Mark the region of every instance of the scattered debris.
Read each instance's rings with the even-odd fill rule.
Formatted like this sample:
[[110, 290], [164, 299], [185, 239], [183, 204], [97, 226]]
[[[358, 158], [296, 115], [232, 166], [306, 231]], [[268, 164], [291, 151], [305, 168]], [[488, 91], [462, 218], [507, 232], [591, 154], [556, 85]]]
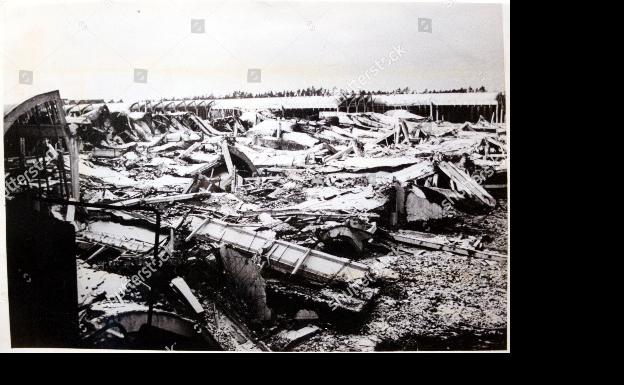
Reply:
[[[451, 124], [402, 109], [353, 113], [323, 111], [314, 119], [285, 119], [281, 109], [256, 109], [230, 115], [208, 103], [205, 114], [164, 108], [140, 111], [120, 104], [64, 107], [82, 144], [74, 160], [56, 144], [73, 177], [80, 176], [80, 200], [111, 207], [82, 209], [54, 206], [53, 214], [75, 225], [78, 244], [78, 274], [82, 335], [88, 341], [112, 319], [117, 322], [105, 338], [122, 342], [148, 322], [195, 343], [198, 339], [224, 350], [365, 351], [422, 347], [422, 338], [457, 333], [482, 334], [483, 330], [503, 330], [506, 325], [506, 195], [507, 157], [505, 124], [480, 120], [476, 123]], [[29, 184], [51, 197], [55, 191], [71, 191], [63, 164], [46, 164], [46, 173]], [[24, 157], [10, 152], [4, 166], [10, 174], [24, 166]], [[162, 218], [134, 210], [146, 207], [159, 211]], [[344, 322], [358, 326], [345, 332]]]

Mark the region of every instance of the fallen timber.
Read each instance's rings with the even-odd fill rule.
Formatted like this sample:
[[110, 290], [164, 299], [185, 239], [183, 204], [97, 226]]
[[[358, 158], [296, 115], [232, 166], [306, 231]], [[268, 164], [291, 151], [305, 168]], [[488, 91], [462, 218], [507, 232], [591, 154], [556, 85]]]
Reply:
[[267, 261], [268, 267], [286, 274], [295, 275], [299, 273], [306, 278], [321, 282], [336, 282], [349, 283], [359, 279], [364, 279], [369, 270], [368, 266], [329, 254], [289, 242], [266, 237], [262, 233], [248, 230], [238, 227], [232, 227], [227, 223], [219, 220], [208, 218], [202, 222], [195, 217], [192, 223], [193, 231], [187, 240], [193, 236], [202, 237], [214, 242], [225, 243], [243, 252], [262, 255]]
[[275, 218], [284, 218], [295, 217], [301, 220], [317, 220], [321, 219], [326, 220], [335, 220], [339, 221], [351, 218], [357, 216], [365, 217], [371, 219], [375, 219], [380, 217], [380, 215], [376, 213], [368, 213], [346, 214], [326, 211], [322, 212], [306, 211], [292, 209], [286, 210], [275, 209], [273, 210], [257, 210], [244, 212], [239, 215], [241, 217], [254, 217], [260, 214], [265, 213], [270, 215]]
[[488, 260], [501, 262], [502, 261], [507, 261], [507, 256], [505, 255], [489, 251], [485, 251], [468, 248], [450, 244], [446, 244], [412, 234], [398, 233], [390, 234], [391, 238], [399, 242], [415, 246], [433, 250], [447, 251], [455, 254], [473, 258], [485, 259]]
[[210, 197], [211, 193], [209, 192], [200, 192], [196, 193], [181, 194], [169, 196], [159, 196], [147, 198], [134, 198], [114, 203], [112, 205], [126, 207], [139, 205], [142, 204], [169, 203], [193, 199]]
[[457, 191], [465, 193], [476, 198], [489, 207], [496, 207], [496, 200], [478, 183], [463, 171], [453, 164], [448, 162], [438, 162], [437, 168], [445, 174], [454, 182]]

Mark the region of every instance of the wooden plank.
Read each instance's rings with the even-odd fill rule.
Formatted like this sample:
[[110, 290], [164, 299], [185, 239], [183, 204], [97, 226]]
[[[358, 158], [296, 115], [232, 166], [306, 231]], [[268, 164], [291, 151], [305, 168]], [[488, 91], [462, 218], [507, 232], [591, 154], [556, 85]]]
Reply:
[[435, 172], [433, 165], [429, 160], [423, 160], [422, 162], [412, 165], [401, 170], [395, 172], [391, 174], [394, 179], [402, 183], [405, 183], [409, 181], [420, 179], [433, 175]]
[[[313, 212], [315, 211], [304, 211], [296, 209], [291, 209], [285, 210], [279, 209], [269, 210], [251, 210], [241, 214], [240, 217], [254, 217], [262, 213], [266, 213], [275, 218], [282, 217], [296, 217], [304, 220], [309, 219], [315, 219], [322, 218], [326, 220], [342, 220], [350, 218], [354, 216], [354, 214], [344, 214], [333, 211]], [[378, 218], [381, 216], [376, 213], [365, 213], [363, 212], [356, 215], [369, 218]]]
[[71, 127], [78, 127], [73, 125], [68, 126], [65, 117], [65, 113], [63, 108], [63, 104], [58, 91], [56, 93], [53, 97], [53, 102], [58, 112], [57, 117], [60, 124], [64, 129], [62, 130], [69, 153], [71, 178], [71, 196], [80, 201], [80, 184], [79, 165], [80, 161], [79, 157], [80, 139], [76, 130]]
[[356, 155], [357, 156], [364, 156], [363, 152], [358, 146], [357, 142], [354, 139], [352, 142], [351, 140], [351, 145], [353, 148], [354, 152]]
[[406, 123], [404, 122], [406, 121], [401, 120], [400, 124], [401, 128], [402, 133], [403, 131], [404, 138], [403, 142], [405, 143], [409, 143], [410, 142], [409, 131]]
[[490, 137], [486, 137], [485, 140], [491, 144], [492, 144], [498, 147], [504, 152], [506, 152], [506, 148], [505, 144], [501, 142]]
[[340, 151], [333, 155], [331, 155], [323, 159], [323, 163], [326, 163], [333, 160], [342, 158], [343, 156], [347, 155], [353, 151], [354, 151], [354, 147], [351, 145], [345, 149]]
[[399, 242], [428, 249], [435, 250], [445, 251], [464, 256], [495, 261], [506, 261], [507, 257], [506, 255], [488, 251], [484, 251], [439, 243], [431, 240], [411, 235], [406, 235], [398, 233], [395, 233], [390, 236], [395, 240]]
[[176, 166], [172, 167], [174, 174], [178, 175], [182, 177], [192, 177], [203, 173], [208, 170], [213, 169], [218, 166], [222, 164], [222, 159], [218, 158], [211, 162], [204, 163], [192, 164], [188, 166]]
[[221, 147], [224, 160], [225, 160], [228, 171], [230, 177], [234, 177], [233, 176], [235, 172], [233, 163], [231, 157], [227, 142], [225, 140], [221, 142]]
[[208, 217], [199, 225], [195, 227], [195, 228], [191, 233], [185, 240], [185, 242], [189, 242], [203, 227], [211, 221], [211, 219], [212, 218]]
[[215, 134], [213, 133], [212, 133], [198, 117], [194, 115], [191, 115], [190, 118], [200, 129], [203, 133], [209, 136], [213, 136]]
[[493, 208], [496, 204], [496, 200], [478, 183], [464, 172], [451, 163], [447, 162], [438, 162], [438, 168], [450, 178], [457, 186], [457, 190], [465, 191], [467, 193], [479, 199], [486, 205]]
[[290, 274], [293, 275], [295, 275], [301, 266], [306, 260], [310, 254], [310, 253], [312, 249], [308, 249], [308, 250], [305, 255], [298, 260], [294, 268]]
[[168, 203], [199, 198], [209, 197], [211, 192], [201, 192], [197, 193], [181, 194], [169, 196], [159, 196], [148, 198], [135, 198], [122, 201], [112, 204], [118, 206], [127, 207], [142, 204]]
[[124, 154], [123, 153], [127, 151], [126, 149], [110, 148], [94, 148], [91, 154], [95, 157], [116, 158], [119, 157]]
[[183, 297], [186, 302], [194, 312], [196, 316], [204, 313], [204, 310], [201, 304], [197, 298], [192, 292], [190, 288], [184, 279], [180, 277], [176, 277], [170, 281], [170, 287], [174, 288], [177, 293]]
[[182, 152], [177, 158], [179, 159], [183, 159], [187, 157], [188, 156], [202, 145], [202, 143], [198, 142], [193, 144], [189, 147], [189, 148]]
[[100, 254], [105, 250], [106, 250], [108, 246], [104, 245], [103, 245], [90, 256], [86, 259], [85, 258], [85, 262], [91, 262], [94, 258]]

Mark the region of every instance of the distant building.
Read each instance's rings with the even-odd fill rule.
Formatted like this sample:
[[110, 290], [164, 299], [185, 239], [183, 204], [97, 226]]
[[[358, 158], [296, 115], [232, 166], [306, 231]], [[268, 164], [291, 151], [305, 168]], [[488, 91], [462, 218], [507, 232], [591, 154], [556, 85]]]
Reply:
[[290, 118], [318, 119], [320, 111], [365, 112], [376, 112], [383, 113], [388, 110], [401, 109], [436, 120], [443, 120], [451, 122], [477, 122], [480, 116], [492, 121], [505, 122], [505, 98], [503, 94], [494, 92], [473, 92], [471, 93], [439, 93], [417, 94], [315, 96], [277, 97], [242, 98], [232, 99], [177, 100], [171, 101], [141, 101], [130, 104], [129, 109], [133, 111], [169, 112], [178, 111], [192, 111], [202, 118], [214, 117], [238, 116], [247, 111], [271, 110], [281, 112], [279, 115]]

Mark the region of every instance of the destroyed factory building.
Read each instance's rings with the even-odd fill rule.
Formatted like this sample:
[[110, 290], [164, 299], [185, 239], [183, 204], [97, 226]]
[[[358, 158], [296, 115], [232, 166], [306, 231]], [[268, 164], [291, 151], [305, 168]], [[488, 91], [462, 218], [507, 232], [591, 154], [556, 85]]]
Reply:
[[507, 134], [503, 96], [495, 93], [364, 95], [104, 103], [63, 100], [56, 90], [4, 108], [4, 136], [10, 317], [13, 347], [63, 347], [172, 350], [284, 351], [470, 350], [507, 348]]

